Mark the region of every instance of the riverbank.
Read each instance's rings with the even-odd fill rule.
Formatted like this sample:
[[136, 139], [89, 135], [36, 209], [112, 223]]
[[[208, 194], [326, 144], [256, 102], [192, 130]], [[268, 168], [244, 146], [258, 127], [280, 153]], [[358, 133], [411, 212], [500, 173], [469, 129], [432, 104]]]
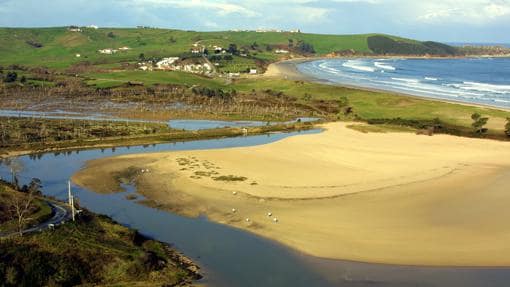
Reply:
[[[510, 155], [508, 143], [440, 135], [429, 137], [405, 133], [365, 134], [347, 128], [344, 123], [326, 124], [324, 133], [290, 138], [272, 144], [246, 148], [123, 156], [92, 161], [72, 178], [75, 183], [99, 192], [118, 192], [118, 180], [127, 179], [135, 181], [139, 192], [147, 198], [146, 204], [188, 216], [207, 215], [211, 220], [241, 228], [278, 241], [308, 254], [320, 257], [392, 264], [450, 266], [510, 266], [510, 250], [507, 246], [510, 226], [506, 219], [510, 214], [504, 204], [508, 196], [505, 186], [510, 175]], [[142, 169], [151, 170], [142, 174], [136, 171]], [[395, 142], [399, 142], [399, 148], [395, 150]]]
[[304, 130], [312, 128], [313, 124], [309, 122], [298, 122], [278, 125], [271, 125], [241, 128], [225, 128], [198, 130], [174, 130], [170, 132], [166, 130], [141, 135], [125, 136], [113, 136], [102, 138], [98, 137], [89, 139], [77, 140], [66, 140], [55, 142], [34, 143], [0, 148], [0, 159], [29, 154], [51, 152], [60, 152], [98, 148], [113, 148], [121, 146], [127, 146], [146, 145], [170, 142], [206, 139], [241, 136], [249, 134], [254, 135], [272, 132], [280, 132], [300, 130]]

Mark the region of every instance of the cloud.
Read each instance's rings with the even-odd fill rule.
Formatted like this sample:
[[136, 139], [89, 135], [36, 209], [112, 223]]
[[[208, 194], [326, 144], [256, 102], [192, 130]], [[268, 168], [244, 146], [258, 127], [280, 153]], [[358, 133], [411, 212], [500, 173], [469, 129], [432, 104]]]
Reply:
[[224, 16], [232, 14], [238, 14], [250, 17], [258, 16], [260, 14], [247, 8], [240, 5], [231, 3], [223, 1], [219, 1], [193, 0], [184, 1], [174, 0], [130, 0], [126, 1], [122, 1], [124, 4], [133, 5], [140, 7], [146, 6], [151, 7], [160, 7], [182, 9], [195, 9], [206, 10], [211, 13], [214, 13], [219, 15]]
[[468, 0], [464, 1], [446, 0], [440, 1], [435, 0], [431, 1], [425, 1], [415, 7], [425, 12], [417, 16], [418, 21], [433, 23], [449, 23], [483, 24], [485, 23], [501, 19], [510, 16], [510, 2], [505, 0], [496, 1], [478, 0]]

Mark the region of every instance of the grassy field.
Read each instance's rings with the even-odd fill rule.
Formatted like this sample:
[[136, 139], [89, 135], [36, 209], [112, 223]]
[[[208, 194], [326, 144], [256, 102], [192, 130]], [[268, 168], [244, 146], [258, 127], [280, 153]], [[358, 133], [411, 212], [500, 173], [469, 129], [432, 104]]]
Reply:
[[[249, 47], [256, 43], [257, 49], [248, 48], [252, 57], [242, 60], [253, 63], [257, 60], [264, 61], [274, 61], [282, 56], [273, 51], [278, 48], [289, 49], [289, 39], [295, 46], [301, 41], [312, 45], [317, 55], [322, 55], [338, 51], [351, 50], [360, 53], [371, 53], [366, 39], [377, 34], [349, 35], [332, 35], [280, 32], [235, 32], [231, 31], [219, 32], [202, 32], [162, 29], [111, 28], [91, 29], [82, 27], [82, 32], [73, 32], [64, 27], [58, 28], [0, 28], [0, 65], [6, 65], [17, 64], [29, 66], [46, 66], [52, 68], [65, 68], [81, 62], [87, 62], [97, 65], [105, 65], [123, 62], [132, 62], [138, 60], [138, 56], [142, 53], [148, 58], [156, 58], [178, 56], [192, 48], [195, 42], [208, 47], [215, 45], [227, 48], [229, 44], [235, 44], [240, 48]], [[98, 50], [108, 48], [119, 48], [125, 46], [130, 47], [130, 50], [112, 55], [99, 54]], [[389, 38], [406, 42], [419, 43], [411, 40], [384, 35]], [[80, 53], [80, 57], [75, 56]]]
[[95, 73], [85, 74], [84, 76], [89, 79], [85, 83], [101, 88], [109, 88], [123, 85], [129, 82], [142, 82], [147, 86], [151, 86], [155, 84], [184, 84], [190, 87], [195, 85], [208, 86], [206, 87], [217, 88], [225, 86], [221, 81], [222, 80], [213, 79], [183, 72], [171, 71], [173, 72], [163, 71], [118, 71], [120, 72], [106, 73]]

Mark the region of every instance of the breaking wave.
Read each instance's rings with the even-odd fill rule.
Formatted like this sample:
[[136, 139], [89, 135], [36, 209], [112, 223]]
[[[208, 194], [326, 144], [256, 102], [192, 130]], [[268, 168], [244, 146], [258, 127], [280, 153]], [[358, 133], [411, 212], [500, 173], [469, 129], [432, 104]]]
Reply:
[[363, 62], [359, 61], [349, 60], [348, 61], [342, 64], [342, 66], [356, 70], [368, 72], [374, 72], [377, 70], [373, 67], [363, 65]]
[[491, 60], [481, 59], [474, 61], [467, 59], [438, 60], [430, 59], [425, 60], [421, 59], [417, 60], [409, 59], [404, 60], [396, 59], [353, 59], [347, 60], [331, 59], [303, 63], [298, 66], [299, 70], [316, 78], [328, 80], [329, 82], [395, 91], [421, 96], [443, 99], [449, 99], [472, 103], [481, 103], [501, 107], [510, 108], [510, 59], [495, 59]]
[[376, 67], [384, 70], [388, 70], [395, 71], [396, 69], [396, 68], [390, 65], [380, 62], [375, 62], [374, 65]]

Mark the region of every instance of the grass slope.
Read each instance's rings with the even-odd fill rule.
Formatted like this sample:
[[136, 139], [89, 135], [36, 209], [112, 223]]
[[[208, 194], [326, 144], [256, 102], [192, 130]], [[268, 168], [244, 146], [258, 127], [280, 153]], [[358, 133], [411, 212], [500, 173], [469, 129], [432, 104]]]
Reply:
[[[300, 41], [311, 44], [318, 55], [352, 49], [360, 53], [371, 53], [367, 39], [378, 34], [348, 35], [332, 35], [278, 32], [235, 32], [231, 31], [219, 32], [200, 32], [164, 29], [109, 28], [95, 29], [83, 28], [83, 32], [73, 32], [64, 27], [58, 28], [0, 28], [0, 65], [19, 64], [33, 66], [45, 66], [53, 68], [64, 68], [76, 63], [86, 61], [96, 64], [108, 64], [122, 62], [136, 61], [139, 54], [144, 53], [146, 57], [161, 57], [176, 56], [188, 51], [197, 42], [203, 45], [218, 45], [226, 47], [233, 42], [239, 47], [248, 46], [257, 43], [260, 51], [253, 54], [254, 60], [271, 61], [281, 56], [267, 50], [266, 46], [287, 48], [291, 38], [295, 45]], [[98, 49], [111, 48], [119, 48], [127, 45], [131, 50], [113, 55], [105, 55], [98, 53]], [[419, 43], [415, 41], [390, 36], [383, 36], [399, 41]], [[79, 58], [74, 55], [81, 54]]]

